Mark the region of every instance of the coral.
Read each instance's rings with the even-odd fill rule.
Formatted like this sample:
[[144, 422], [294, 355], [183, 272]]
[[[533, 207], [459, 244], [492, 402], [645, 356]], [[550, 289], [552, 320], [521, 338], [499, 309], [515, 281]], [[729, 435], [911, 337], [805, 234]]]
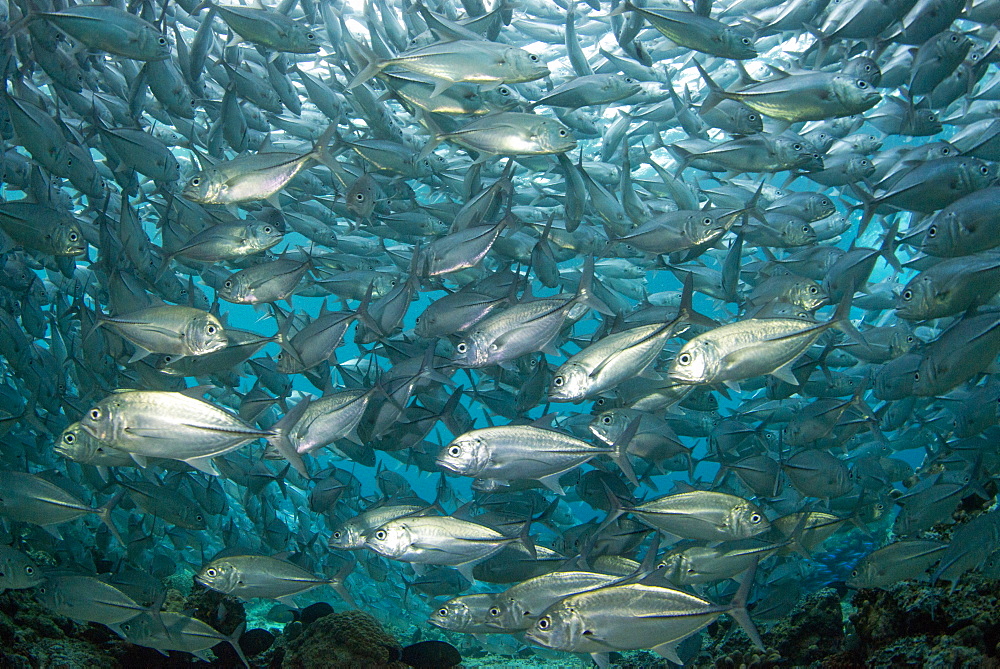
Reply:
[[788, 616], [777, 623], [764, 634], [766, 648], [776, 650], [781, 656], [786, 664], [805, 665], [818, 661], [841, 650], [844, 642], [843, 614], [841, 607], [841, 598], [835, 589], [824, 588], [801, 599]]
[[199, 583], [195, 582], [190, 595], [186, 598], [183, 609], [190, 610], [193, 617], [203, 621], [221, 633], [227, 635], [232, 634], [240, 624], [245, 623], [247, 619], [244, 603], [237, 598], [206, 588]]
[[723, 667], [794, 667], [826, 666], [824, 660], [843, 650], [845, 643], [840, 595], [833, 588], [825, 588], [800, 599], [787, 616], [762, 633], [765, 651], [755, 650], [745, 633], [737, 625], [715, 623], [707, 628], [702, 651], [693, 661], [694, 665], [706, 669], [715, 669]]
[[284, 656], [281, 666], [285, 669], [310, 669], [346, 667], [380, 667], [388, 669], [405, 669], [406, 665], [399, 662], [390, 662], [390, 648], [398, 646], [396, 640], [386, 632], [375, 618], [363, 611], [353, 610], [340, 613], [334, 613], [320, 618], [307, 627], [302, 633], [286, 642]]
[[1000, 595], [1000, 581], [986, 578], [976, 572], [967, 572], [952, 593], [945, 587], [913, 582], [898, 583], [887, 590], [861, 590], [854, 596], [853, 603], [857, 610], [850, 618], [855, 628], [860, 653], [870, 667], [889, 667], [915, 663], [925, 666], [961, 666], [1000, 667], [1000, 649], [996, 641], [1000, 636], [1000, 623], [995, 614]]
[[7, 591], [0, 595], [0, 667], [43, 669], [70, 667], [83, 669], [114, 668], [121, 665], [110, 652], [111, 635], [105, 628], [95, 625], [82, 626], [60, 616], [55, 616], [35, 601], [29, 591]]

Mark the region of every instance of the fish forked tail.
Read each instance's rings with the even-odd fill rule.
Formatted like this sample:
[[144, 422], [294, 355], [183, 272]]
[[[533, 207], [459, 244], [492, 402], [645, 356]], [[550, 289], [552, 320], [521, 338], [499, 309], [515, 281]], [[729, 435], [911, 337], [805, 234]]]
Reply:
[[301, 456], [296, 450], [294, 445], [288, 436], [289, 431], [294, 428], [303, 415], [310, 402], [308, 395], [296, 404], [294, 408], [286, 413], [271, 429], [271, 434], [266, 436], [267, 441], [276, 448], [283, 457], [304, 477], [308, 479], [309, 475]]
[[335, 575], [327, 581], [331, 588], [349, 605], [353, 608], [358, 608], [356, 602], [348, 591], [345, 586], [346, 579], [353, 571], [357, 564], [356, 558], [345, 562]]
[[378, 74], [390, 64], [386, 61], [381, 61], [375, 53], [365, 44], [360, 41], [354, 41], [352, 45], [356, 48], [359, 54], [366, 62], [364, 66], [354, 77], [347, 86], [348, 90], [355, 88]]
[[756, 647], [760, 650], [766, 650], [763, 641], [746, 608], [748, 595], [753, 584], [758, 564], [756, 560], [753, 565], [748, 569], [738, 590], [729, 604], [726, 611], [743, 629]]
[[118, 504], [125, 493], [125, 490], [119, 490], [107, 503], [96, 509], [94, 511], [115, 538], [123, 547], [128, 547], [126, 543], [116, 527], [111, 521], [111, 513]]
[[572, 301], [579, 304], [584, 304], [597, 311], [607, 316], [616, 316], [615, 312], [602, 300], [595, 295], [592, 290], [594, 275], [594, 259], [592, 255], [588, 255], [584, 262], [584, 267], [579, 286], [577, 291]]
[[713, 109], [728, 97], [724, 89], [717, 84], [699, 62], [696, 58], [692, 59], [709, 92], [707, 97], [702, 103], [698, 111], [699, 115], [703, 115]]
[[609, 455], [612, 459], [633, 486], [639, 487], [639, 481], [634, 471], [630, 460], [628, 459], [627, 448], [637, 432], [641, 418], [637, 418], [633, 419], [626, 429], [614, 442], [612, 446], [613, 452]]

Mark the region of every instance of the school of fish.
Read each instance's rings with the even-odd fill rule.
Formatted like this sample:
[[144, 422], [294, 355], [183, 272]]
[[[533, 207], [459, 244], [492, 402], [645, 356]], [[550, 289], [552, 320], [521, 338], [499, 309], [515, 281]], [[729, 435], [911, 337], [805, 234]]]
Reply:
[[[0, 545], [0, 589], [32, 589], [39, 603], [76, 621], [101, 623], [136, 645], [206, 657], [216, 643], [240, 643], [187, 613], [161, 612], [166, 577], [187, 572], [202, 586], [244, 599], [299, 607], [317, 598], [399, 619], [465, 649], [512, 655], [529, 648], [538, 664], [575, 662], [574, 653], [607, 667], [612, 652], [649, 649], [681, 665], [691, 657], [688, 639], [725, 615], [759, 648], [758, 626], [779, 618], [803, 595], [835, 580], [851, 588], [883, 588], [913, 577], [953, 586], [1000, 549], [999, 477], [1000, 354], [1000, 0], [397, 0], [285, 0], [269, 6], [188, 0], [73, 5], [65, 0], [0, 0], [0, 173]], [[861, 545], [855, 560], [819, 574], [825, 545]], [[985, 511], [957, 526], [952, 516], [962, 504]]]

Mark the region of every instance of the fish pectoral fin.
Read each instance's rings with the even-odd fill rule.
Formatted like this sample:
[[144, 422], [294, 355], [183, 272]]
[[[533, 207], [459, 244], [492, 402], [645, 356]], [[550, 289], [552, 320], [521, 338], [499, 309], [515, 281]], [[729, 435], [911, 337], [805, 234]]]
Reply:
[[294, 595], [283, 595], [275, 598], [277, 601], [291, 608], [298, 608], [295, 602]]
[[136, 345], [135, 347], [135, 351], [128, 361], [129, 364], [142, 360], [151, 355], [151, 351], [148, 350]]
[[789, 362], [770, 372], [770, 375], [788, 383], [796, 386], [800, 385], [798, 380], [791, 371], [791, 365], [793, 361]]
[[455, 567], [463, 577], [467, 579], [471, 583], [475, 583], [476, 580], [473, 574], [473, 569], [476, 562], [468, 562], [459, 565], [455, 565]]
[[148, 465], [148, 458], [144, 455], [134, 453], [130, 453], [132, 459], [142, 468], [146, 468]]
[[609, 657], [610, 653], [590, 653], [590, 656], [594, 663], [601, 669], [606, 669], [610, 666]]
[[651, 650], [660, 656], [665, 658], [676, 664], [683, 666], [684, 662], [679, 657], [677, 653], [677, 645], [674, 641], [654, 646]]
[[208, 456], [210, 457], [192, 458], [185, 461], [186, 463], [198, 470], [213, 476], [218, 476], [219, 473], [213, 462], [214, 456]]
[[440, 80], [435, 80], [435, 86], [433, 90], [430, 95], [430, 99], [436, 97], [452, 86], [453, 82], [448, 81], [438, 79]]
[[650, 365], [639, 373], [639, 377], [656, 381], [663, 381], [665, 377], [659, 373]]
[[564, 495], [565, 493], [559, 482], [559, 478], [564, 472], [560, 472], [539, 478], [538, 481], [546, 487], [559, 495]]

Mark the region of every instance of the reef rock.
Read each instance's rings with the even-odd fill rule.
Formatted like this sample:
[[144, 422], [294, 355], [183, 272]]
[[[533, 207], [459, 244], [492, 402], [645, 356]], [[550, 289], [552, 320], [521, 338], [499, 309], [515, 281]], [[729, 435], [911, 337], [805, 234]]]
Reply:
[[391, 661], [391, 649], [399, 646], [395, 638], [388, 634], [374, 617], [360, 610], [329, 614], [314, 621], [303, 632], [287, 642], [281, 669], [329, 669], [356, 667], [376, 667], [388, 669], [407, 669], [405, 664]]

